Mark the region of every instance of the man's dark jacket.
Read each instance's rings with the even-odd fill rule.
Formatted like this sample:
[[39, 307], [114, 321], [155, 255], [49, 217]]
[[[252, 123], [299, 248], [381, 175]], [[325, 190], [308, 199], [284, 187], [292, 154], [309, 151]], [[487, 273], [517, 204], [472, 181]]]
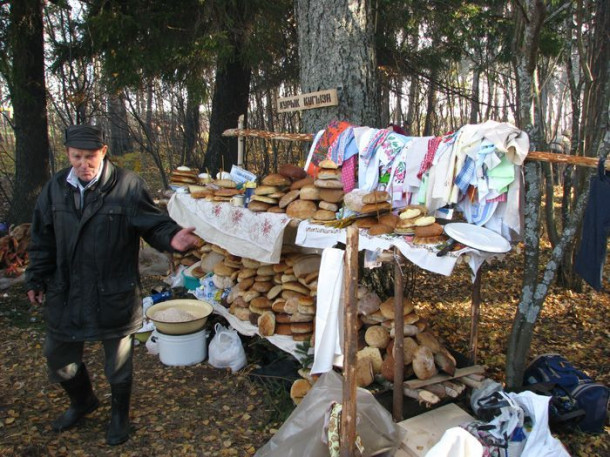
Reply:
[[85, 192], [85, 205], [81, 215], [78, 206], [79, 198], [78, 191], [66, 181], [70, 168], [60, 171], [44, 186], [36, 204], [32, 224], [32, 236], [29, 249], [29, 265], [26, 272], [26, 290], [43, 290], [46, 294], [45, 312], [48, 332], [56, 339], [64, 341], [98, 340], [121, 337], [134, 332], [142, 326], [142, 309], [138, 263], [140, 236], [159, 251], [171, 251], [171, 238], [181, 227], [155, 206], [143, 180], [135, 174], [117, 167], [106, 159], [100, 180]]

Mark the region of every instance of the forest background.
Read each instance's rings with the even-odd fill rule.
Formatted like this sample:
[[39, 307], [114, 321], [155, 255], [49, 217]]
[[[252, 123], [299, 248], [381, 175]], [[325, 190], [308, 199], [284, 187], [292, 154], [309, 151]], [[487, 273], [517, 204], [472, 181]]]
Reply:
[[[104, 126], [112, 156], [139, 172], [143, 156], [151, 159], [165, 188], [169, 170], [183, 164], [214, 173], [236, 162], [236, 139], [221, 136], [226, 129], [236, 128], [239, 115], [245, 115], [247, 128], [271, 131], [314, 133], [335, 118], [373, 127], [399, 126], [410, 135], [440, 135], [488, 119], [511, 122], [529, 134], [533, 150], [554, 151], [577, 156], [606, 157], [610, 148], [608, 109], [610, 98], [610, 8], [604, 0], [517, 0], [513, 1], [401, 0], [280, 0], [272, 2], [260, 0], [87, 0], [0, 0], [0, 94], [2, 106], [0, 129], [0, 191], [3, 201], [1, 219], [10, 225], [28, 221], [36, 197], [50, 174], [64, 166], [63, 130], [68, 124], [92, 122]], [[584, 287], [572, 267], [588, 191], [590, 169], [529, 161], [523, 166], [526, 185], [523, 282], [507, 349], [506, 380], [509, 385], [519, 385], [529, 351], [533, 330], [552, 283], [574, 290]], [[261, 176], [285, 162], [303, 163], [308, 144], [257, 138], [246, 143], [245, 167]], [[277, 98], [334, 87], [340, 96], [338, 107], [278, 114]], [[543, 231], [550, 241], [550, 257], [540, 262], [540, 241]], [[558, 192], [560, 205], [551, 203]]]

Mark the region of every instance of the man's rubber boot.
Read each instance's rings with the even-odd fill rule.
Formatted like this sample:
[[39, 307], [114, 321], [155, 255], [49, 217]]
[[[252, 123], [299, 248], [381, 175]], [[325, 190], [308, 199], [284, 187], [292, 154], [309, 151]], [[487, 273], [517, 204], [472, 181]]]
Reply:
[[76, 424], [86, 415], [94, 411], [99, 405], [99, 401], [93, 392], [91, 382], [85, 365], [81, 364], [75, 376], [69, 380], [60, 382], [60, 384], [68, 394], [71, 402], [70, 406], [66, 412], [64, 413], [52, 423], [53, 430], [58, 432], [69, 429]]
[[112, 445], [117, 445], [123, 443], [129, 439], [129, 415], [132, 380], [123, 383], [111, 384], [112, 401], [111, 408], [111, 418], [107, 433], [106, 440], [107, 444]]

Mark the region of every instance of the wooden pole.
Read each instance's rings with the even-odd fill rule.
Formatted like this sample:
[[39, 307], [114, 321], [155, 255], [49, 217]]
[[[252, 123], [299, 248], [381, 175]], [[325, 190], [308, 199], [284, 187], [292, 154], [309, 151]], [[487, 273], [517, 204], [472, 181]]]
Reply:
[[[238, 166], [243, 168], [244, 144], [245, 141], [243, 136], [239, 136], [238, 139], [238, 146], [237, 153], [238, 151], [237, 164]], [[244, 116], [243, 114], [238, 117], [238, 129], [242, 130], [244, 127]]]
[[471, 323], [470, 332], [469, 355], [470, 362], [475, 365], [477, 361], [478, 326], [480, 314], [481, 292], [481, 280], [483, 265], [481, 265], [477, 271], [473, 285], [471, 303]]
[[356, 290], [358, 282], [358, 228], [353, 225], [347, 228], [345, 257], [344, 262], [344, 282], [343, 286], [345, 311], [344, 340], [343, 351], [344, 355], [343, 368], [343, 390], [340, 438], [340, 457], [350, 457], [354, 455], [356, 433], [357, 392], [356, 375], [358, 336]]
[[[311, 142], [314, 138], [314, 134], [302, 133], [286, 133], [265, 131], [261, 130], [237, 128], [238, 129], [228, 129], [223, 132], [222, 136], [253, 137], [291, 141]], [[526, 160], [532, 160], [549, 162], [554, 163], [562, 163], [593, 168], [598, 167], [599, 159], [596, 157], [587, 157], [538, 151], [532, 151], [527, 154]], [[610, 171], [610, 159], [605, 164], [605, 169]]]
[[403, 353], [404, 339], [403, 310], [404, 284], [402, 272], [400, 263], [402, 255], [396, 247], [394, 249], [394, 329], [395, 333], [394, 344], [394, 361], [395, 359], [394, 374], [393, 403], [393, 418], [396, 423], [402, 421], [403, 415], [403, 391], [402, 386], [404, 374], [404, 351]]

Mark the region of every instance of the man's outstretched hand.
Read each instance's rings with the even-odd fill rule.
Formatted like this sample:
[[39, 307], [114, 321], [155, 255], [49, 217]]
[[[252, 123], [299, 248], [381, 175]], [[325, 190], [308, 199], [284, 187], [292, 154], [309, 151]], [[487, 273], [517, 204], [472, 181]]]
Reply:
[[178, 251], [183, 252], [187, 251], [199, 246], [201, 242], [200, 238], [193, 233], [195, 231], [195, 227], [189, 227], [182, 229], [174, 235], [170, 243], [173, 249]]
[[44, 299], [44, 292], [42, 291], [28, 290], [27, 292], [27, 296], [29, 300], [32, 304], [42, 304]]

